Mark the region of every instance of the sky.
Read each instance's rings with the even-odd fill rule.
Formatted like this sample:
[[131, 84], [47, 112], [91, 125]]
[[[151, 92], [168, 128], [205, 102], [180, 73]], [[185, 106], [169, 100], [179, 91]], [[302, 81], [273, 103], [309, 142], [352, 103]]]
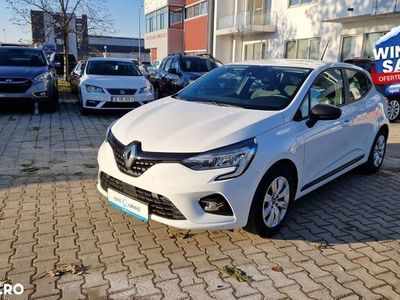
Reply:
[[[139, 37], [139, 32], [138, 28], [139, 26], [139, 8], [141, 13], [141, 36], [144, 37], [145, 27], [143, 8], [143, 0], [108, 0], [105, 8], [108, 9], [111, 16], [114, 21], [114, 29], [116, 32], [108, 35], [126, 37]], [[31, 30], [29, 25], [22, 27], [14, 25], [12, 21], [13, 13], [7, 6], [6, 0], [0, 0], [0, 42], [4, 42], [4, 32], [5, 34], [5, 42], [17, 42], [21, 40], [24, 42], [31, 40]]]

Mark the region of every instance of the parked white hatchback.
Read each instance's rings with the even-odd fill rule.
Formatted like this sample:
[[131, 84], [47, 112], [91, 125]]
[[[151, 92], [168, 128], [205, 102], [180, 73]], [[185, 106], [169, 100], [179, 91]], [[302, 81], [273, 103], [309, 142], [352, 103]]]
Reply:
[[137, 67], [131, 60], [120, 58], [90, 58], [87, 62], [80, 81], [79, 92], [79, 101], [82, 111], [108, 109], [132, 109], [142, 105], [150, 101], [154, 100], [153, 89], [151, 84], [142, 74]]
[[147, 105], [129, 113], [110, 126], [98, 155], [99, 169], [98, 189], [116, 208], [145, 221], [150, 219], [183, 229], [227, 229], [245, 226], [250, 231], [264, 237], [272, 235], [282, 226], [294, 201], [339, 176], [357, 167], [362, 167], [365, 172], [374, 174], [380, 167], [384, 158], [388, 133], [387, 104], [385, 98], [375, 90], [369, 74], [360, 68], [345, 63], [325, 63], [317, 61], [282, 60], [237, 63], [220, 67], [209, 73], [175, 95]]

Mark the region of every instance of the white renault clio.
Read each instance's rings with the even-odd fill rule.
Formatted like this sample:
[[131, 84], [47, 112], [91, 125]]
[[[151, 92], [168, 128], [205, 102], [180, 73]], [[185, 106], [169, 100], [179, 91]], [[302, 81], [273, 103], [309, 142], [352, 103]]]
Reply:
[[227, 229], [245, 226], [250, 231], [264, 237], [273, 234], [282, 226], [294, 201], [339, 176], [357, 167], [362, 167], [365, 172], [372, 173], [379, 169], [384, 158], [388, 133], [387, 104], [385, 98], [375, 90], [370, 77], [364, 70], [349, 64], [291, 60], [272, 60], [240, 63], [223, 66], [209, 73], [175, 95], [149, 104], [129, 113], [110, 126], [98, 154], [99, 170], [98, 189], [116, 208], [145, 221], [150, 219], [183, 229]]
[[79, 96], [79, 101], [82, 111], [108, 109], [131, 109], [142, 105], [150, 101], [154, 100], [153, 89], [151, 84], [142, 74], [133, 62], [129, 59], [117, 58], [90, 58], [87, 62], [80, 79]]

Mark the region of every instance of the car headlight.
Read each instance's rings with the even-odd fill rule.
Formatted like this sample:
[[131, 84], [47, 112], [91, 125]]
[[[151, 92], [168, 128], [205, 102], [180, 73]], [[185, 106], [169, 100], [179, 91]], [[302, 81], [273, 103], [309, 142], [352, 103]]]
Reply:
[[36, 77], [35, 78], [36, 82], [37, 81], [47, 82], [48, 80], [49, 75], [50, 77], [50, 72], [46, 72], [42, 74], [41, 74]]
[[104, 93], [104, 90], [100, 87], [92, 85], [87, 85], [87, 84], [85, 85], [87, 92], [92, 93], [92, 92], [99, 93]]
[[231, 145], [206, 152], [183, 160], [182, 164], [194, 170], [206, 170], [228, 168], [235, 167], [233, 171], [223, 175], [218, 176], [215, 180], [222, 180], [237, 177], [244, 173], [251, 162], [256, 152], [257, 147], [257, 143], [255, 138], [247, 140]]
[[109, 135], [111, 131], [112, 126], [118, 121], [116, 120], [114, 121], [108, 126], [105, 137], [105, 142], [108, 142]]
[[153, 88], [150, 82], [148, 81], [146, 81], [146, 86], [141, 88], [139, 91], [139, 94], [152, 93], [153, 89]]

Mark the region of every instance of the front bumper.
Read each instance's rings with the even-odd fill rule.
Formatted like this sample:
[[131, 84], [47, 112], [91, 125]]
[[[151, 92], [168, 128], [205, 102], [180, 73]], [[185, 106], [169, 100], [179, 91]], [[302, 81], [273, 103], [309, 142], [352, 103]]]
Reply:
[[126, 96], [124, 95], [112, 95], [107, 92], [101, 93], [97, 93], [93, 92], [91, 93], [87, 92], [83, 87], [81, 89], [82, 106], [87, 109], [104, 110], [110, 110], [131, 109], [136, 108], [150, 101], [154, 101], [154, 97], [153, 93], [148, 93], [140, 94], [136, 93], [135, 95], [126, 95], [128, 97], [133, 97], [135, 101], [129, 102], [115, 102], [111, 101], [111, 97], [121, 97]]
[[[113, 151], [109, 143], [104, 142], [98, 152], [99, 172], [99, 181], [97, 187], [103, 196], [107, 197], [107, 192], [102, 186], [100, 177], [102, 173], [112, 177], [130, 186], [167, 198], [185, 219], [172, 219], [150, 212], [149, 219], [171, 226], [183, 229], [196, 229], [200, 230], [227, 229], [242, 227], [246, 225], [251, 203], [261, 176], [251, 165], [241, 177], [222, 181], [213, 181], [218, 176], [227, 173], [232, 170], [225, 169], [201, 171], [194, 171], [178, 163], [160, 163], [153, 166], [137, 178], [123, 173], [119, 170], [115, 160]], [[199, 204], [199, 199], [214, 194], [222, 195], [228, 202], [233, 212], [231, 216], [206, 213]]]
[[0, 92], [0, 100], [3, 99], [7, 100], [8, 99], [23, 100], [40, 101], [46, 101], [53, 97], [53, 91], [50, 84], [45, 85], [47, 84], [40, 82], [34, 82], [30, 88], [24, 92], [22, 93], [4, 92]]

